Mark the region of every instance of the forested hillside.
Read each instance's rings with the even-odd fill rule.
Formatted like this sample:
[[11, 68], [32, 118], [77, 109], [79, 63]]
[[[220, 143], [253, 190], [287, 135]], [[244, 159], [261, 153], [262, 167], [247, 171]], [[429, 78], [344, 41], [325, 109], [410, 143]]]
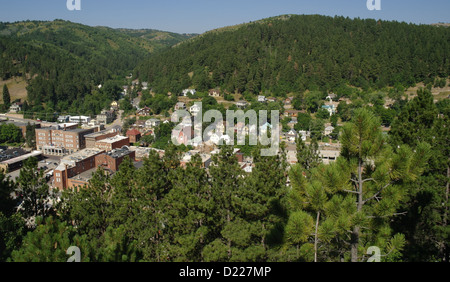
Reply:
[[[0, 23], [0, 78], [4, 80], [13, 77], [25, 77], [28, 81], [28, 103], [38, 111], [62, 111], [83, 112], [89, 111], [81, 104], [83, 98], [97, 86], [119, 75], [123, 77], [133, 70], [138, 63], [146, 58], [150, 53], [175, 44], [189, 37], [188, 35], [181, 35], [153, 30], [132, 31], [128, 30], [117, 30], [105, 27], [92, 27], [60, 20], [49, 22], [30, 21], [13, 23]], [[93, 100], [110, 100], [116, 97], [98, 97]], [[118, 93], [106, 93], [110, 96]], [[42, 109], [44, 103], [46, 108]]]
[[349, 85], [366, 89], [400, 85], [407, 87], [426, 80], [432, 80], [436, 77], [447, 77], [450, 72], [450, 63], [448, 59], [450, 28], [363, 19], [352, 19], [341, 17], [330, 17], [315, 15], [287, 15], [208, 32], [161, 53], [156, 54], [139, 66], [135, 71], [144, 80], [148, 80], [157, 92], [177, 92], [184, 88], [193, 86], [202, 91], [219, 86], [230, 92], [242, 92], [257, 93], [269, 90], [275, 95], [312, 90], [332, 91], [343, 85]]

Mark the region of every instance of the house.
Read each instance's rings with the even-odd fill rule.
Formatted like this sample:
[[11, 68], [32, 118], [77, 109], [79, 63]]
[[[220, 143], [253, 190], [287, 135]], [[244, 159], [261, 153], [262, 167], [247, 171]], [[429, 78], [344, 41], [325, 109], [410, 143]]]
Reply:
[[18, 113], [19, 112], [22, 110], [22, 103], [13, 103], [10, 107], [10, 112]]
[[299, 131], [298, 134], [299, 136], [302, 140], [303, 141], [305, 142], [306, 141], [308, 136], [310, 136], [310, 132], [304, 131]]
[[287, 98], [283, 101], [284, 105], [288, 106], [292, 104], [293, 98], [294, 97], [289, 97]]
[[129, 139], [130, 144], [131, 144], [135, 143], [139, 141], [141, 137], [141, 132], [135, 129], [132, 129], [127, 131], [126, 136], [130, 138]]
[[221, 94], [219, 89], [213, 89], [209, 91], [209, 96], [214, 97], [220, 97], [220, 93]]
[[298, 137], [298, 134], [296, 130], [295, 129], [291, 129], [286, 135], [287, 139], [291, 142], [295, 142]]
[[194, 89], [184, 89], [182, 92], [182, 96], [186, 96], [185, 97], [189, 95], [189, 94], [194, 95], [196, 94], [196, 90]]
[[196, 150], [192, 150], [190, 151], [185, 153], [183, 157], [181, 158], [180, 163], [181, 167], [186, 167], [187, 165], [191, 160], [193, 156], [198, 155], [200, 156], [202, 164], [202, 168], [208, 168], [210, 165], [212, 161], [211, 159], [211, 155], [207, 154], [203, 154]]
[[118, 110], [119, 108], [119, 103], [117, 101], [113, 101], [111, 104], [111, 109], [114, 110]]
[[115, 116], [114, 111], [110, 110], [103, 110], [100, 115], [97, 115], [97, 120], [99, 124], [105, 124], [103, 125], [109, 124], [114, 121]]
[[326, 98], [326, 99], [330, 101], [330, 103], [336, 100], [337, 99], [337, 95], [334, 93], [329, 94]]
[[266, 101], [271, 102], [275, 102], [278, 100], [275, 98], [271, 97], [266, 99], [268, 100]]
[[322, 108], [323, 109], [327, 110], [329, 112], [330, 116], [331, 116], [336, 113], [336, 107], [333, 105], [323, 105]]
[[150, 116], [152, 112], [150, 108], [146, 106], [145, 107], [137, 111], [137, 115], [140, 116]]
[[87, 116], [70, 116], [69, 121], [69, 122], [73, 123], [77, 123], [88, 124], [91, 120], [91, 118]]
[[258, 102], [263, 102], [261, 103], [267, 102], [267, 100], [265, 96], [258, 96]]
[[150, 119], [145, 122], [145, 127], [148, 128], [154, 128], [158, 127], [161, 123], [161, 121], [157, 119]]
[[148, 82], [142, 82], [142, 90], [148, 90]]
[[295, 126], [298, 122], [298, 121], [297, 117], [292, 117], [288, 124], [289, 129], [290, 128], [294, 128]]
[[178, 102], [175, 106], [175, 108], [174, 106], [175, 111], [182, 110], [186, 110], [186, 107], [185, 103], [181, 102]]
[[147, 121], [141, 120], [137, 120], [132, 126], [132, 128], [136, 128], [141, 129], [145, 128], [145, 122]]
[[332, 126], [327, 126], [324, 131], [324, 135], [327, 136], [328, 136], [333, 132], [335, 128]]
[[319, 156], [324, 164], [329, 164], [336, 161], [339, 156], [340, 156], [340, 152], [339, 150], [331, 149], [320, 149], [318, 153]]
[[272, 125], [269, 123], [267, 122], [261, 126], [260, 126], [259, 130], [260, 128], [260, 133], [263, 134], [267, 132], [268, 130], [272, 128]]
[[297, 117], [298, 117], [299, 113], [301, 113], [301, 111], [297, 110], [286, 110], [284, 113], [285, 116], [288, 117], [292, 117], [290, 118]]
[[245, 100], [241, 100], [237, 102], [236, 105], [237, 107], [242, 109], [247, 107], [248, 106], [248, 102], [244, 101]]
[[194, 117], [198, 115], [197, 114], [201, 111], [201, 106], [198, 104], [196, 103], [192, 106], [191, 106], [189, 110], [190, 112]]
[[65, 123], [69, 122], [70, 116], [71, 115], [66, 115], [64, 116], [59, 116], [57, 120], [58, 120], [59, 123]]

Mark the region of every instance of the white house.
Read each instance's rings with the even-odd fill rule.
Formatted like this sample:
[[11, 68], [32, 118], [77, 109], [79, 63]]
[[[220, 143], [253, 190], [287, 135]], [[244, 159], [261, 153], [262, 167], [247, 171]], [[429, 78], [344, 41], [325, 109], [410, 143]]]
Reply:
[[266, 97], [264, 96], [258, 96], [258, 102], [263, 102], [263, 103], [267, 101]]
[[291, 129], [287, 134], [286, 136], [288, 140], [288, 141], [293, 142], [295, 142], [296, 138], [297, 140], [298, 135], [297, 131], [295, 129]]
[[220, 90], [216, 89], [213, 89], [209, 91], [209, 96], [214, 97], [220, 97]]
[[70, 116], [71, 115], [66, 115], [64, 116], [59, 116], [58, 118], [58, 122], [60, 123], [64, 123], [69, 122]]
[[17, 113], [21, 111], [22, 110], [21, 105], [22, 104], [14, 103], [10, 106], [10, 112], [14, 112]]
[[161, 121], [157, 119], [150, 119], [145, 122], [145, 127], [148, 128], [154, 128], [158, 127], [161, 123]]
[[197, 104], [195, 104], [189, 108], [190, 113], [195, 117], [201, 110], [201, 107]]
[[326, 109], [329, 112], [330, 116], [334, 115], [336, 112], [336, 107], [333, 105], [324, 105], [323, 104], [322, 109]]
[[248, 106], [248, 102], [241, 100], [242, 101], [238, 101], [236, 104], [238, 108], [244, 108]]
[[91, 120], [91, 118], [86, 116], [72, 116], [69, 118], [69, 122], [74, 123], [79, 123], [88, 124]]
[[194, 89], [184, 89], [182, 92], [182, 96], [186, 96], [184, 97], [188, 96], [188, 94], [194, 95], [196, 94], [196, 90]]

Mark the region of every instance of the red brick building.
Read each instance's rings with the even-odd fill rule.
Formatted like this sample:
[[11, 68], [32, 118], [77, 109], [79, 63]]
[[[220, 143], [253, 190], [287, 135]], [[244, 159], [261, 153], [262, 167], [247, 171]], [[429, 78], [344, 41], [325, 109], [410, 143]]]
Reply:
[[104, 151], [99, 149], [85, 149], [78, 152], [74, 154], [64, 157], [58, 167], [54, 171], [54, 186], [61, 190], [74, 187], [79, 185], [73, 185], [70, 181], [70, 179], [87, 171], [96, 168], [96, 162], [95, 158], [99, 155], [104, 153]]
[[102, 131], [96, 132], [91, 134], [85, 135], [86, 147], [87, 148], [95, 148], [96, 146], [96, 142], [104, 139], [109, 138], [116, 136], [120, 134], [120, 132], [115, 130], [104, 130]]
[[127, 148], [122, 148], [124, 149], [118, 149], [98, 155], [95, 158], [96, 165], [97, 167], [101, 167], [106, 170], [110, 170], [113, 172], [117, 172], [119, 169], [120, 165], [127, 156], [133, 161], [135, 161], [135, 151], [128, 150]]
[[131, 144], [135, 143], [139, 141], [141, 137], [141, 132], [135, 129], [132, 129], [127, 131], [126, 135], [129, 139], [130, 144]]
[[35, 130], [36, 134], [36, 145], [38, 150], [43, 151], [43, 155], [57, 155], [61, 156], [74, 153], [86, 148], [86, 144], [84, 136], [93, 133], [96, 129], [71, 129], [56, 127], [52, 127], [48, 128], [40, 128]]
[[129, 137], [119, 136], [115, 136], [109, 138], [103, 139], [96, 142], [95, 147], [99, 149], [105, 150], [107, 152], [117, 149], [119, 149], [130, 144], [130, 140]]

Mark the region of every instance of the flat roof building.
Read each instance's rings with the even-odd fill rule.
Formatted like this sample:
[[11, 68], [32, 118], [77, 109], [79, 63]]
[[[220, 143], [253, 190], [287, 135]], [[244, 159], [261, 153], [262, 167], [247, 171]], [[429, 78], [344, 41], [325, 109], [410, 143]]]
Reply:
[[107, 138], [100, 140], [95, 143], [95, 147], [104, 150], [108, 152], [113, 150], [116, 149], [122, 148], [123, 146], [127, 146], [131, 143], [129, 137], [122, 136], [118, 135], [115, 135], [117, 136]]
[[91, 169], [96, 168], [95, 157], [105, 152], [103, 150], [95, 148], [91, 148], [89, 149], [85, 149], [70, 155], [66, 156], [62, 158], [60, 163], [54, 171], [54, 186], [61, 190], [69, 188], [73, 188], [70, 184], [69, 179], [73, 177]]

